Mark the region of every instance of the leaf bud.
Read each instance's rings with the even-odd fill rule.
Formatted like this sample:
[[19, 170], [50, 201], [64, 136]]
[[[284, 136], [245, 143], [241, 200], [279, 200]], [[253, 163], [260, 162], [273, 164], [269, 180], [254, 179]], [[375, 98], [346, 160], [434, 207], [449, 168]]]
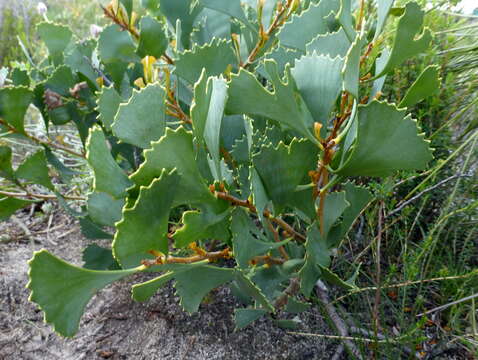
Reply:
[[323, 126], [322, 123], [315, 122], [314, 125], [314, 131], [315, 135], [318, 140], [322, 140], [321, 135], [321, 130]]

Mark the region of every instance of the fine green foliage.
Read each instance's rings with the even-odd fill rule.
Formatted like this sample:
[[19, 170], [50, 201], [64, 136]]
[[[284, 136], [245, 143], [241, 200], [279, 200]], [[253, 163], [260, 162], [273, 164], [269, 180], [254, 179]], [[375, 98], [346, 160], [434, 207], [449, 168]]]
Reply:
[[[269, 1], [265, 8], [255, 1], [177, 0], [143, 0], [140, 10], [132, 0], [107, 4], [103, 12], [112, 23], [103, 28], [98, 38], [77, 39], [66, 26], [44, 21], [37, 30], [49, 53], [42, 62], [15, 76], [17, 83], [0, 89], [0, 127], [5, 134], [38, 143], [43, 148], [17, 165], [12, 163], [12, 150], [0, 145], [0, 175], [16, 193], [7, 192], [1, 199], [0, 219], [6, 219], [16, 210], [46, 196], [29, 191], [33, 184], [56, 195], [63, 208], [79, 219], [85, 235], [91, 238], [114, 238], [110, 249], [92, 245], [84, 251], [84, 268], [71, 266], [42, 249], [30, 262], [30, 297], [45, 313], [45, 318], [62, 336], [74, 336], [84, 308], [95, 292], [112, 282], [138, 272], [156, 272], [159, 277], [133, 286], [132, 295], [136, 301], [145, 301], [169, 281], [173, 282], [182, 307], [190, 313], [198, 310], [204, 297], [217, 286], [229, 286], [248, 307], [235, 310], [235, 317], [239, 330], [262, 316], [271, 316], [279, 326], [290, 327], [297, 323], [277, 318], [285, 308], [293, 314], [307, 309], [318, 281], [348, 289], [355, 288], [354, 279], [342, 280], [330, 267], [354, 222], [374, 199], [363, 177], [387, 177], [401, 170], [425, 170], [433, 154], [407, 108], [437, 90], [438, 71], [432, 66], [419, 76], [399, 105], [372, 99], [382, 91], [385, 76], [411, 57], [425, 50], [431, 38], [427, 30], [422, 34], [423, 13], [415, 2], [406, 5], [393, 33], [394, 39], [391, 51], [383, 40], [372, 44], [367, 40], [382, 36], [391, 4], [379, 5], [377, 32], [361, 19], [363, 9], [355, 9], [350, 0], [292, 1]], [[79, 152], [61, 144], [36, 138], [25, 131], [25, 113], [32, 104], [40, 110], [46, 125], [75, 125], [83, 147]], [[69, 182], [80, 175], [58, 159], [54, 150], [85, 159], [93, 175], [93, 183], [81, 197], [63, 194], [59, 181]], [[82, 213], [73, 210], [68, 201], [80, 201]], [[61, 176], [51, 182], [55, 170]]]

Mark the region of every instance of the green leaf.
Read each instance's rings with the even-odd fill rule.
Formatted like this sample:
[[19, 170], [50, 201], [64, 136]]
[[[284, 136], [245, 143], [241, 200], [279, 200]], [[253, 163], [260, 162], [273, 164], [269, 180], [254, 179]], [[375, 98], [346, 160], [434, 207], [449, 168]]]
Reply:
[[[20, 69], [21, 68], [14, 68], [12, 71], [11, 77], [12, 83], [15, 86], [24, 86], [29, 87], [31, 83], [31, 82], [28, 71]], [[0, 74], [0, 83], [4, 83], [3, 82]]]
[[109, 149], [107, 145], [105, 137], [102, 131], [98, 128], [93, 128], [90, 131], [86, 147], [88, 151], [86, 156], [90, 165], [93, 169], [95, 175], [94, 184], [95, 191], [108, 193], [115, 198], [120, 198], [125, 197], [127, 188], [131, 186], [132, 184], [128, 177], [115, 161], [112, 157]]
[[94, 192], [88, 196], [87, 207], [88, 213], [92, 220], [99, 224], [103, 226], [109, 226], [113, 227], [115, 223], [121, 220], [122, 214], [122, 209], [124, 205], [125, 201], [124, 199], [115, 199], [110, 195], [106, 193], [102, 192]]
[[341, 0], [341, 7], [338, 15], [338, 19], [348, 38], [351, 43], [356, 37], [356, 32], [353, 25], [352, 8], [351, 0]]
[[49, 176], [48, 171], [47, 162], [44, 150], [41, 150], [28, 157], [17, 169], [15, 173], [16, 177], [41, 185], [51, 190], [54, 190], [54, 187]]
[[146, 56], [153, 56], [159, 59], [163, 55], [166, 50], [168, 46], [169, 42], [162, 24], [158, 21], [150, 16], [142, 16], [140, 23], [140, 35], [137, 53], [142, 59]]
[[152, 148], [145, 151], [144, 154], [145, 160], [138, 170], [130, 177], [137, 186], [146, 186], [150, 184], [153, 179], [160, 176], [163, 169], [173, 170], [175, 167], [180, 178], [171, 191], [175, 191], [176, 197], [172, 206], [187, 204], [195, 204], [199, 206], [203, 206], [207, 204], [216, 203], [217, 199], [211, 194], [199, 171], [197, 162], [196, 162], [191, 133], [187, 131], [182, 127], [177, 128], [179, 129], [173, 130], [167, 127], [165, 135], [159, 141], [152, 143]]
[[193, 25], [196, 18], [202, 10], [202, 6], [195, 5], [191, 9], [192, 0], [160, 0], [160, 11], [167, 19], [173, 28], [176, 28], [179, 19], [180, 21], [180, 34], [176, 34], [177, 38], [181, 39], [181, 43], [185, 48], [189, 48], [190, 40], [190, 35], [193, 30]]
[[113, 24], [106, 27], [101, 33], [98, 42], [98, 48], [99, 56], [104, 63], [113, 63], [118, 61], [127, 63], [132, 62], [137, 62], [141, 59], [136, 54], [136, 47], [130, 35], [127, 31], [122, 31], [118, 25]]
[[50, 77], [45, 80], [45, 88], [55, 92], [65, 97], [71, 97], [70, 88], [73, 88], [76, 83], [76, 80], [72, 72], [71, 68], [65, 65], [59, 65], [53, 72]]
[[265, 237], [256, 238], [253, 234], [256, 227], [245, 211], [241, 209], [234, 209], [232, 216], [232, 222], [231, 227], [234, 256], [240, 268], [247, 268], [249, 265], [249, 261], [255, 256], [261, 255], [278, 248], [284, 245], [290, 241], [290, 239], [280, 242], [274, 242], [264, 241]]
[[192, 270], [176, 273], [174, 277], [176, 281], [175, 286], [176, 291], [182, 300], [180, 302], [185, 311], [192, 313], [197, 311], [202, 300], [210, 291], [221, 285], [233, 280], [235, 276], [235, 270], [204, 265], [202, 266], [195, 266], [190, 269]]
[[268, 146], [263, 146], [259, 152], [253, 156], [254, 165], [264, 185], [268, 196], [277, 208], [274, 210], [279, 214], [295, 195], [295, 190], [302, 181], [308, 177], [308, 171], [315, 168], [318, 160], [318, 148], [309, 142], [304, 140], [300, 141], [294, 139], [289, 146], [281, 142], [275, 149], [270, 143]]
[[101, 247], [95, 244], [91, 244], [84, 249], [82, 259], [84, 263], [83, 267], [87, 269], [94, 270], [119, 270], [120, 268], [112, 254], [112, 250]]
[[227, 15], [211, 9], [206, 8], [201, 11], [200, 18], [196, 19], [197, 24], [193, 33], [192, 34], [192, 41], [200, 46], [211, 42], [214, 38], [223, 39], [231, 38], [231, 18]]
[[336, 32], [328, 33], [319, 35], [306, 45], [306, 50], [307, 54], [315, 52], [320, 55], [327, 55], [333, 59], [338, 56], [345, 58], [351, 44], [351, 43], [342, 27]]
[[46, 159], [50, 165], [51, 165], [58, 171], [59, 175], [63, 182], [67, 183], [71, 182], [73, 176], [81, 174], [80, 173], [80, 172], [72, 170], [64, 165], [56, 156], [47, 146], [44, 146], [45, 154]]
[[12, 167], [12, 151], [10, 147], [6, 146], [0, 146], [0, 177], [2, 177], [6, 179], [11, 181], [15, 181], [15, 175], [14, 171]]
[[142, 302], [146, 301], [150, 298], [163, 286], [169, 281], [174, 278], [174, 272], [170, 271], [160, 276], [143, 283], [132, 285], [132, 296], [135, 301]]
[[[171, 189], [174, 184], [178, 182], [179, 176], [174, 172], [168, 173], [164, 169], [161, 176], [153, 181], [150, 186], [141, 188], [139, 197], [134, 206], [135, 207], [124, 209], [122, 219], [116, 226], [117, 231], [113, 243], [113, 253], [115, 258], [123, 268], [131, 268], [139, 265], [142, 260], [151, 258], [149, 251], [153, 250], [167, 254], [169, 246], [168, 241], [168, 223], [170, 210], [175, 194]], [[137, 231], [141, 228], [141, 232]]]
[[250, 166], [249, 173], [250, 171], [250, 185], [253, 201], [253, 203], [257, 209], [258, 215], [262, 222], [264, 223], [263, 213], [267, 206], [270, 201], [270, 199], [268, 195], [264, 184], [258, 172], [254, 166]]
[[247, 308], [245, 309], [234, 309], [234, 319], [237, 331], [246, 327], [266, 314], [267, 314], [267, 311], [262, 309]]
[[33, 203], [33, 201], [22, 200], [20, 199], [8, 197], [2, 197], [4, 198], [0, 198], [0, 221], [8, 220], [10, 216], [14, 214], [16, 211], [21, 209]]
[[[195, 84], [194, 101], [191, 111], [193, 126], [193, 132], [199, 143], [205, 143], [214, 163], [217, 175], [221, 173], [220, 137], [221, 133], [221, 126], [224, 115], [224, 111], [228, 96], [227, 92], [228, 88], [226, 81], [222, 78], [211, 77], [207, 80], [203, 69], [200, 80]], [[220, 181], [223, 179], [215, 179]]]
[[199, 3], [205, 7], [218, 11], [231, 16], [239, 20], [244, 24], [249, 25], [249, 23], [241, 6], [240, 0], [230, 0], [226, 1], [222, 0], [199, 0]]
[[289, 297], [285, 311], [289, 313], [295, 313], [293, 314], [301, 313], [308, 310], [311, 306], [311, 304], [299, 301], [292, 297]]
[[344, 60], [339, 57], [332, 59], [327, 56], [318, 55], [314, 53], [305, 56], [296, 61], [294, 67], [291, 71], [301, 95], [310, 112], [315, 120], [323, 124], [326, 129], [331, 112], [342, 89], [341, 76], [341, 70], [344, 65]]
[[357, 218], [365, 207], [372, 201], [373, 197], [371, 193], [366, 189], [359, 186], [355, 186], [352, 182], [347, 182], [344, 186], [346, 201], [351, 205], [344, 210], [342, 217], [342, 221], [331, 228], [328, 235], [327, 240], [329, 247], [333, 248], [338, 246], [340, 242], [345, 236]]
[[322, 278], [329, 283], [340, 287], [344, 289], [349, 290], [357, 289], [357, 286], [355, 286], [343, 280], [336, 274], [326, 267], [319, 265], [321, 272]]
[[309, 227], [307, 233], [307, 240], [305, 244], [306, 252], [305, 263], [299, 272], [301, 287], [301, 292], [307, 297], [309, 297], [315, 285], [321, 274], [319, 265], [326, 267], [330, 266], [330, 252], [325, 241], [322, 237], [317, 225], [315, 223]]
[[34, 97], [33, 92], [25, 87], [5, 87], [0, 89], [0, 118], [6, 122], [17, 131], [23, 134], [25, 133], [24, 126], [24, 118], [27, 110]]
[[113, 239], [113, 235], [105, 231], [99, 226], [93, 222], [89, 216], [84, 216], [79, 218], [80, 227], [81, 229], [82, 235], [88, 239]]
[[321, 0], [318, 4], [312, 3], [310, 7], [299, 15], [294, 14], [290, 21], [286, 22], [277, 35], [282, 45], [288, 47], [297, 48], [305, 51], [307, 42], [308, 43], [318, 35], [327, 33], [330, 30], [328, 21], [325, 18], [329, 16], [333, 12], [338, 13], [340, 2], [336, 0]]
[[[375, 73], [376, 75], [380, 74], [385, 67], [387, 63], [390, 56], [390, 51], [388, 48], [384, 48], [381, 53], [379, 57], [375, 60]], [[378, 78], [375, 75], [376, 79], [373, 83], [372, 88], [370, 95], [370, 99], [374, 99], [382, 90], [387, 76], [385, 75]]]
[[[293, 65], [295, 60], [299, 58], [303, 55], [303, 52], [296, 49], [292, 49], [281, 46], [277, 46], [272, 48], [269, 52], [264, 55], [264, 58], [267, 59], [274, 60], [277, 64], [279, 73], [283, 74], [288, 64], [291, 66]], [[256, 71], [270, 80], [270, 78], [268, 74], [265, 70], [264, 64], [260, 63]]]
[[233, 74], [232, 79], [229, 85], [229, 99], [226, 108], [226, 112], [230, 114], [243, 114], [261, 116], [277, 121], [287, 128], [296, 131], [316, 144], [317, 140], [312, 132], [313, 118], [300, 95], [296, 90], [295, 83], [287, 68], [286, 73], [285, 82], [282, 81], [278, 72], [277, 63], [273, 60], [265, 60], [265, 67], [274, 88], [274, 92], [270, 92], [262, 86], [253, 74], [242, 68], [237, 75]]
[[133, 94], [128, 103], [120, 105], [112, 127], [113, 132], [118, 138], [127, 143], [143, 148], [151, 148], [151, 141], [157, 141], [164, 133], [166, 125], [166, 107], [165, 103], [166, 93], [160, 85], [156, 84], [151, 84], [138, 91], [134, 90]]
[[205, 68], [207, 76], [217, 76], [224, 73], [229, 66], [237, 67], [237, 60], [234, 52], [231, 46], [231, 42], [224, 39], [213, 39], [210, 44], [206, 44], [202, 46], [194, 46], [192, 50], [187, 50], [184, 52], [179, 54], [175, 64], [176, 68], [175, 73], [180, 77], [193, 84], [197, 81], [203, 68]]
[[345, 192], [332, 192], [326, 195], [324, 205], [323, 228], [323, 238], [327, 240], [329, 232], [333, 225], [337, 222], [344, 212], [350, 205], [347, 201]]
[[74, 46], [68, 47], [65, 51], [65, 58], [64, 63], [75, 72], [80, 73], [89, 80], [89, 85], [94, 88], [98, 88], [98, 85], [96, 81], [98, 75], [90, 62], [91, 61], [85, 61], [85, 58], [90, 59], [94, 56], [94, 52], [97, 45], [96, 41], [92, 39], [89, 40], [76, 42]]
[[269, 312], [274, 313], [275, 309], [269, 301], [262, 292], [260, 288], [253, 283], [250, 278], [245, 275], [243, 271], [239, 270], [236, 270], [235, 282], [239, 289], [241, 293], [251, 297], [266, 310]]
[[355, 97], [355, 99], [359, 99], [359, 94], [360, 62], [363, 39], [357, 36], [350, 48], [346, 56], [345, 65], [343, 70], [343, 74], [344, 90], [347, 91]]
[[436, 65], [430, 65], [421, 73], [417, 79], [411, 86], [407, 91], [404, 97], [398, 106], [401, 108], [404, 107], [410, 107], [416, 104], [425, 98], [434, 95], [438, 93], [440, 88], [439, 73], [439, 67]]
[[256, 285], [260, 288], [263, 293], [271, 302], [277, 298], [283, 292], [285, 287], [286, 287], [285, 283], [290, 279], [290, 274], [285, 273], [282, 269], [282, 267], [276, 266], [262, 266], [255, 269], [253, 273], [252, 279]]
[[343, 166], [336, 171], [339, 175], [348, 176], [361, 176], [384, 177], [392, 174], [397, 170], [423, 170], [432, 157], [428, 142], [423, 139], [423, 134], [419, 134], [416, 122], [409, 116], [405, 117], [405, 110], [398, 110], [396, 106], [375, 100], [368, 104], [359, 106], [358, 115], [358, 130], [356, 143], [352, 148], [350, 156]]
[[396, 35], [389, 59], [387, 63], [383, 69], [375, 78], [379, 77], [387, 73], [391, 70], [405, 61], [426, 50], [431, 42], [432, 37], [429, 29], [425, 29], [419, 37], [416, 36], [422, 27], [424, 13], [420, 8], [418, 4], [414, 2], [410, 2], [406, 4], [404, 13], [399, 20]]
[[98, 105], [97, 110], [99, 113], [98, 118], [102, 123], [108, 131], [110, 131], [116, 114], [121, 103], [121, 98], [117, 91], [115, 90], [113, 86], [108, 87], [103, 87], [101, 92], [98, 97], [97, 104]]
[[58, 24], [47, 22], [43, 22], [37, 25], [37, 31], [40, 37], [45, 43], [48, 49], [49, 53], [53, 60], [57, 66], [63, 59], [63, 53], [69, 44], [72, 38], [73, 34], [70, 29], [66, 26]]
[[394, 0], [383, 0], [377, 2], [377, 7], [378, 7], [377, 11], [378, 21], [377, 19], [376, 31], [374, 37], [374, 41], [377, 39], [382, 32], [383, 29], [386, 21], [390, 12], [390, 10], [394, 2]]
[[228, 226], [228, 222], [224, 221], [229, 213], [229, 211], [217, 215], [213, 213], [195, 211], [185, 211], [182, 216], [182, 220], [183, 226], [175, 232], [172, 238], [174, 239], [176, 248], [183, 248], [195, 241], [207, 239], [217, 239], [226, 242], [230, 237]]
[[133, 9], [133, 0], [119, 0], [120, 2], [124, 7], [127, 13], [129, 18], [131, 18], [132, 13]]
[[80, 319], [88, 302], [98, 290], [113, 282], [142, 270], [142, 267], [128, 270], [116, 271], [96, 271], [75, 267], [52, 255], [45, 250], [35, 252], [29, 263], [30, 268], [29, 275], [30, 280], [27, 286], [31, 291], [29, 300], [38, 304], [45, 314], [45, 322], [50, 323], [54, 326], [56, 332], [67, 337], [72, 337], [78, 330]]
[[278, 320], [274, 320], [274, 322], [279, 328], [289, 330], [293, 330], [298, 329], [299, 326], [301, 321], [297, 319], [291, 319], [293, 320], [285, 319], [276, 319]]

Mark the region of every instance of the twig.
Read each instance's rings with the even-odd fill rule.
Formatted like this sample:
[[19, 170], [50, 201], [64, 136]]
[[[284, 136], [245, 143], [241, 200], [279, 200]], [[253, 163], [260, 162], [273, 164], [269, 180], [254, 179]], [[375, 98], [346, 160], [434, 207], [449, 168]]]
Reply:
[[17, 224], [22, 230], [25, 234], [26, 236], [31, 242], [33, 245], [33, 240], [32, 234], [28, 228], [19, 218], [14, 215], [12, 215], [11, 218], [11, 220]]
[[279, 309], [280, 309], [286, 306], [290, 297], [292, 297], [297, 294], [300, 289], [300, 283], [299, 278], [292, 278], [290, 281], [289, 285], [279, 297], [275, 300], [274, 304], [274, 308]]
[[[246, 68], [252, 64], [260, 51], [267, 42], [273, 32], [286, 21], [291, 12], [289, 10], [293, 3], [293, 0], [287, 0], [287, 4], [284, 6], [277, 12], [273, 21], [265, 33], [261, 22], [260, 31], [258, 42], [252, 51], [249, 55], [245, 63], [241, 65], [244, 68]], [[286, 16], [284, 17], [284, 13]], [[288, 12], [288, 14], [285, 13]]]
[[[267, 223], [270, 230], [273, 234], [275, 242], [280, 242], [280, 239], [279, 234], [276, 228], [274, 228], [274, 227], [269, 219], [267, 219]], [[281, 255], [284, 260], [289, 260], [289, 257], [284, 247], [285, 246], [280, 246], [278, 249]]]
[[342, 344], [340, 344], [337, 348], [331, 360], [340, 360], [345, 349], [344, 345]]
[[[327, 292], [325, 285], [319, 280], [316, 286], [316, 291], [317, 295], [323, 306], [329, 318], [333, 323], [340, 335], [336, 338], [343, 340], [345, 346], [350, 354], [354, 356], [358, 359], [362, 359], [362, 357], [352, 340], [357, 340], [354, 338], [349, 336], [347, 326], [344, 320], [340, 316], [335, 308], [330, 301]], [[363, 339], [359, 341], [367, 341], [370, 339]]]
[[[378, 213], [378, 233], [377, 237], [376, 260], [376, 280], [377, 288], [375, 294], [375, 298], [373, 310], [374, 326], [374, 334], [376, 339], [378, 339], [378, 332], [380, 328], [380, 315], [381, 289], [381, 243], [383, 231], [383, 216], [384, 204], [382, 200], [379, 205]], [[376, 356], [375, 349], [374, 351], [374, 356]]]
[[399, 212], [405, 207], [414, 201], [418, 199], [426, 193], [432, 191], [437, 188], [447, 183], [448, 182], [457, 178], [464, 177], [471, 177], [474, 175], [468, 174], [456, 174], [454, 175], [449, 177], [426, 189], [421, 192], [403, 203], [399, 206], [386, 215], [386, 218], [390, 217]]
[[206, 252], [188, 257], [182, 257], [166, 256], [161, 254], [154, 260], [143, 260], [142, 265], [149, 267], [157, 265], [166, 264], [188, 264], [195, 263], [200, 261], [207, 260], [212, 261], [220, 259], [227, 259], [231, 257], [232, 255], [231, 249], [227, 248], [221, 251], [211, 252]]
[[[0, 191], [0, 195], [3, 195], [9, 197], [18, 197], [35, 198], [45, 200], [53, 200], [57, 199], [57, 195], [47, 195], [43, 194], [31, 193], [27, 192], [23, 193], [12, 192]], [[86, 201], [86, 198], [77, 196], [70, 196], [62, 195], [62, 197], [68, 200], [71, 200]]]
[[[289, 234], [298, 240], [302, 242], [306, 242], [306, 237], [298, 232], [290, 225], [280, 218], [272, 216], [269, 210], [264, 210], [263, 216], [269, 219], [281, 227]], [[225, 192], [214, 191], [214, 194], [219, 198], [229, 202], [233, 205], [247, 208], [251, 212], [257, 214], [257, 210], [255, 206], [247, 200], [239, 199]]]
[[[305, 336], [308, 336], [324, 338], [335, 340], [342, 340], [345, 342], [349, 342], [356, 341], [369, 343], [376, 342], [376, 339], [358, 337], [348, 336], [333, 335], [319, 334], [310, 333], [296, 332], [288, 332], [289, 334]], [[394, 340], [389, 339], [385, 340], [378, 340], [379, 343], [397, 343], [397, 340]], [[359, 353], [358, 356], [354, 355], [355, 356], [360, 359], [362, 359], [362, 358]]]
[[67, 236], [68, 235], [76, 231], [77, 229], [78, 228], [74, 227], [73, 228], [64, 233], [57, 236], [57, 237], [55, 238], [60, 239]]
[[478, 293], [471, 295], [455, 301], [449, 303], [432, 309], [422, 313], [418, 314], [417, 317], [423, 316], [434, 312], [443, 310], [451, 306], [470, 300], [474, 299], [478, 297]]
[[257, 256], [251, 259], [250, 262], [250, 263], [254, 265], [258, 263], [264, 263], [270, 265], [281, 265], [285, 263], [286, 261], [285, 259], [273, 257], [269, 255], [260, 255], [262, 256]]
[[102, 78], [104, 82], [108, 87], [112, 85], [113, 83], [112, 81], [108, 79], [108, 77], [104, 74], [102, 70], [95, 66], [92, 62], [87, 56], [83, 56], [83, 57], [89, 64], [98, 75]]
[[79, 153], [73, 150], [58, 144], [54, 143], [51, 141], [45, 141], [38, 138], [25, 132], [23, 133], [19, 132], [19, 131], [4, 120], [0, 118], [0, 124], [1, 124], [8, 128], [9, 131], [13, 133], [17, 133], [25, 136], [29, 139], [40, 145], [44, 145], [52, 147], [58, 150], [60, 150], [66, 152], [70, 154], [78, 157], [85, 158], [85, 154]]

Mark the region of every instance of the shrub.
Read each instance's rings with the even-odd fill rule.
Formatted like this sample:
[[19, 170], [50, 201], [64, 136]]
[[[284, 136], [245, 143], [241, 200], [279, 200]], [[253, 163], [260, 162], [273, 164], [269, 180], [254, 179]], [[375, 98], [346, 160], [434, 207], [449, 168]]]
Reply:
[[[133, 10], [132, 0], [112, 1], [103, 11], [113, 24], [105, 27], [97, 39], [76, 40], [69, 27], [49, 22], [39, 23], [37, 31], [49, 51], [49, 57], [26, 75], [28, 80], [0, 89], [0, 124], [3, 133], [29, 139], [43, 147], [13, 170], [10, 147], [0, 146], [0, 173], [17, 192], [0, 191], [1, 218], [37, 200], [57, 198], [70, 214], [78, 218], [86, 236], [93, 238], [113, 238], [111, 250], [92, 245], [85, 250], [83, 269], [69, 264], [42, 249], [29, 261], [31, 298], [45, 313], [45, 318], [62, 336], [74, 336], [85, 306], [95, 292], [110, 283], [139, 272], [159, 273], [155, 279], [132, 286], [133, 299], [144, 302], [168, 281], [173, 280], [184, 310], [196, 312], [205, 294], [219, 286], [227, 283], [247, 306], [234, 312], [238, 329], [263, 316], [275, 316], [278, 310], [303, 311], [317, 281], [354, 289], [353, 279], [342, 280], [329, 269], [331, 258], [361, 211], [373, 200], [370, 192], [360, 184], [363, 177], [387, 177], [399, 170], [423, 170], [432, 158], [430, 148], [406, 109], [437, 90], [439, 73], [436, 66], [428, 66], [408, 89], [398, 105], [379, 100], [386, 75], [408, 59], [426, 50], [431, 38], [429, 30], [422, 30], [423, 13], [414, 1], [391, 11], [392, 1], [380, 1], [376, 17], [364, 13], [364, 8], [352, 10], [349, 0], [277, 1], [264, 8], [264, 2], [164, 0], [143, 0], [140, 19]], [[74, 123], [85, 148], [80, 153], [49, 139], [38, 138], [27, 133], [22, 119], [31, 103], [40, 110], [47, 126]], [[77, 175], [54, 155], [59, 151], [85, 159], [94, 173], [94, 185], [85, 199], [61, 194], [49, 175], [54, 169], [64, 183]], [[384, 30], [388, 15], [399, 17], [390, 49], [384, 45]], [[48, 193], [31, 193], [29, 184], [40, 184]], [[72, 208], [69, 201], [83, 200], [81, 212]]]

